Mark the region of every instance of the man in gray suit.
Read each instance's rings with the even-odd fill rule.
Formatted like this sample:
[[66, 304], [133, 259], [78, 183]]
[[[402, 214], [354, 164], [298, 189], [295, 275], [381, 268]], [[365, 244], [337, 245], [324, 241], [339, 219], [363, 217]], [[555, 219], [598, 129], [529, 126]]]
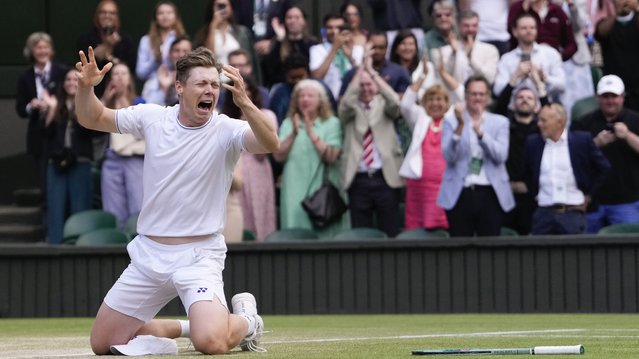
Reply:
[[505, 164], [508, 156], [509, 144], [509, 122], [505, 117], [485, 111], [490, 95], [490, 85], [484, 76], [471, 76], [467, 81], [465, 87], [465, 110], [462, 105], [456, 107], [455, 115], [446, 116], [442, 136], [442, 152], [447, 164], [438, 198], [438, 204], [446, 210], [451, 236], [496, 236], [500, 234], [503, 214], [514, 208], [514, 201]]
[[372, 60], [369, 51], [365, 58], [365, 65], [358, 68], [354, 77], [347, 89], [339, 107], [339, 116], [344, 127], [344, 142], [342, 164], [343, 186], [348, 192], [352, 227], [373, 227], [373, 215], [376, 214], [378, 227], [392, 237], [399, 233], [400, 228], [399, 205], [399, 188], [404, 186], [404, 182], [399, 175], [399, 169], [403, 160], [403, 154], [395, 130], [395, 121], [400, 115], [399, 96], [372, 67]]

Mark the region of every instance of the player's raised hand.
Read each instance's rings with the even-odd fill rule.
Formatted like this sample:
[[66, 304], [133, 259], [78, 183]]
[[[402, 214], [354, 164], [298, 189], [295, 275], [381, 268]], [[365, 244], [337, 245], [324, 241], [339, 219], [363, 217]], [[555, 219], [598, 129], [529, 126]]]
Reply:
[[95, 55], [92, 47], [88, 47], [88, 58], [82, 50], [79, 52], [80, 60], [75, 66], [78, 71], [77, 77], [78, 79], [78, 85], [84, 87], [96, 86], [100, 83], [108, 71], [112, 68], [113, 64], [109, 62], [101, 69], [98, 68], [95, 58]]
[[237, 106], [241, 108], [247, 104], [252, 103], [247, 93], [242, 75], [238, 69], [229, 65], [225, 65], [223, 68], [223, 73], [232, 81], [222, 86], [232, 93], [234, 102]]

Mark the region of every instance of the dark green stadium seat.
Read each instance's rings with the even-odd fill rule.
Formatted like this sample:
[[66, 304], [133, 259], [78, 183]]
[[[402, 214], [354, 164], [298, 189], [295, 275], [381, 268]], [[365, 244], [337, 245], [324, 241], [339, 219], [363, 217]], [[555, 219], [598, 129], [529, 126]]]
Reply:
[[594, 111], [598, 109], [598, 105], [597, 100], [595, 96], [587, 97], [577, 100], [573, 105], [571, 112], [571, 121], [578, 121], [582, 118], [589, 113]]
[[519, 236], [519, 233], [515, 230], [509, 227], [506, 227], [502, 226], [500, 236]]
[[272, 233], [266, 237], [265, 241], [272, 242], [282, 241], [301, 240], [318, 240], [319, 236], [311, 229], [299, 228], [290, 228], [286, 229], [281, 229]]
[[603, 76], [603, 73], [602, 68], [594, 64], [591, 64], [590, 66], [593, 83], [593, 89], [596, 89], [599, 81]]
[[126, 221], [124, 225], [123, 231], [129, 235], [130, 239], [136, 238], [134, 237], [137, 236], [137, 224], [139, 213], [135, 214], [131, 215]]
[[103, 228], [117, 228], [117, 221], [115, 215], [109, 212], [94, 209], [76, 213], [70, 216], [65, 222], [63, 230], [63, 244], [73, 244], [77, 240], [79, 236], [90, 231]]
[[254, 232], [250, 230], [245, 229], [243, 232], [242, 242], [243, 241], [247, 241], [251, 242], [256, 241], [256, 236]]
[[447, 238], [450, 236], [448, 232], [442, 229], [430, 230], [426, 230], [422, 228], [417, 228], [419, 229], [405, 230], [403, 231], [396, 236], [396, 239], [434, 239]]
[[126, 245], [130, 239], [127, 233], [124, 232], [115, 228], [103, 228], [101, 229], [97, 229], [83, 234], [79, 237], [75, 243], [76, 246], [91, 246], [114, 245]]
[[597, 234], [599, 235], [606, 234], [639, 234], [639, 224], [632, 224], [629, 223], [625, 224], [615, 224], [609, 225], [600, 229]]
[[335, 240], [355, 240], [378, 239], [383, 239], [388, 238], [385, 232], [375, 228], [359, 227], [361, 228], [354, 228], [341, 231], [336, 234], [333, 238]]

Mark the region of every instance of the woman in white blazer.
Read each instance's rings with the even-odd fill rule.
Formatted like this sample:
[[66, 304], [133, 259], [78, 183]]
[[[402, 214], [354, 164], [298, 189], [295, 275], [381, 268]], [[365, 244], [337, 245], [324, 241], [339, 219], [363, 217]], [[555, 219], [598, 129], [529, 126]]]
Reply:
[[422, 85], [418, 79], [405, 93], [401, 102], [401, 113], [412, 132], [412, 141], [400, 169], [399, 174], [406, 179], [406, 197], [405, 220], [404, 228], [408, 230], [417, 228], [436, 229], [448, 229], [448, 224], [445, 211], [437, 205], [437, 196], [446, 164], [442, 154], [441, 139], [441, 131], [444, 117], [450, 109], [448, 92], [442, 85], [435, 85], [428, 88], [418, 103], [418, 97], [417, 92]]

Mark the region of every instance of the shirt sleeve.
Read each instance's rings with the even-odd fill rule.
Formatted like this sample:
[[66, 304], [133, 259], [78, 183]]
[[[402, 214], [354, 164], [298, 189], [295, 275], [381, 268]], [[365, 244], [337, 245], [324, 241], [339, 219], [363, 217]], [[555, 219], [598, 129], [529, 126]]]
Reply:
[[119, 133], [128, 133], [133, 135], [137, 138], [144, 138], [143, 118], [147, 115], [146, 107], [149, 105], [136, 105], [117, 110], [116, 111], [116, 126]]

